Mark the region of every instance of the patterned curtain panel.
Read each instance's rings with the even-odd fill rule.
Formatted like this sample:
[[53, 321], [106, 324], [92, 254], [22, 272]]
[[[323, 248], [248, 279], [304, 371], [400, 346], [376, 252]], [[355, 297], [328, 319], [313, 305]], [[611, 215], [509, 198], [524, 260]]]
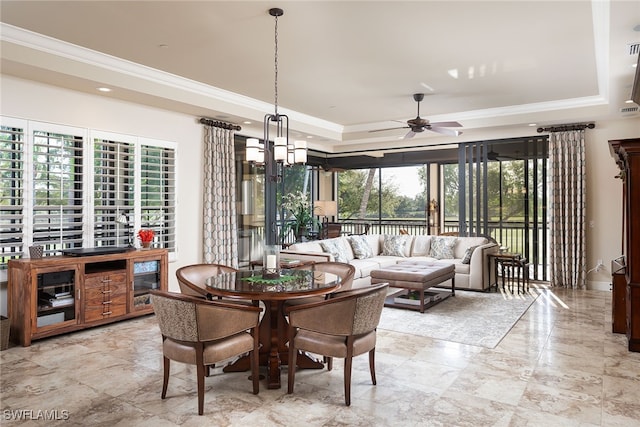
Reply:
[[585, 163], [584, 130], [551, 133], [549, 141], [549, 185], [550, 195], [549, 199], [550, 257], [550, 273], [552, 286], [576, 288], [584, 288], [586, 284], [586, 266], [585, 221], [586, 210], [585, 201], [586, 194], [585, 175]]
[[204, 140], [204, 162], [203, 229], [204, 235], [203, 254], [204, 262], [227, 265], [237, 268], [238, 264], [236, 204], [234, 142], [233, 131], [205, 125]]

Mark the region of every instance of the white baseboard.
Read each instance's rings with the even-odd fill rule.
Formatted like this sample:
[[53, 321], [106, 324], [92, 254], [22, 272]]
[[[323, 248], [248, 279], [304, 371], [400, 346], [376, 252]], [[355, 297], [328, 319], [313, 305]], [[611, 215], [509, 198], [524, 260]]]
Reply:
[[610, 282], [602, 281], [587, 281], [586, 286], [587, 290], [595, 290], [606, 291], [610, 292], [611, 290], [611, 284]]

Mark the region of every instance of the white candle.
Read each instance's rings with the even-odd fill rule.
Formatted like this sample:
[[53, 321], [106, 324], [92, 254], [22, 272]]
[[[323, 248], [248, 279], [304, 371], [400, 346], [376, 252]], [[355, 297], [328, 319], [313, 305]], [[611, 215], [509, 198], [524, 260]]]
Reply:
[[266, 266], [267, 269], [275, 269], [276, 267], [276, 256], [274, 255], [267, 255]]

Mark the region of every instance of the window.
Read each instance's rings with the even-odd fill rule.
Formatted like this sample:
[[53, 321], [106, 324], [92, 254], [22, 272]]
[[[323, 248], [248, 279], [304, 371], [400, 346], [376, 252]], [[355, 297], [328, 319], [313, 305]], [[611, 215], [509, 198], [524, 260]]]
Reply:
[[94, 215], [94, 246], [125, 246], [132, 243], [132, 235], [133, 231], [129, 221], [135, 217], [135, 162], [135, 146], [133, 142], [125, 142], [98, 138], [94, 138]]
[[162, 247], [174, 249], [176, 245], [175, 238], [175, 153], [174, 149], [143, 144], [141, 155], [141, 216], [143, 228], [150, 228], [155, 231], [157, 241], [161, 242]]
[[24, 129], [20, 127], [4, 126], [0, 126], [0, 249], [1, 253], [0, 265], [6, 265], [9, 259], [17, 258], [23, 253], [23, 238], [24, 234], [23, 217], [23, 211], [24, 143]]
[[44, 254], [55, 254], [66, 248], [83, 247], [84, 211], [83, 174], [83, 156], [84, 136], [76, 134], [65, 134], [33, 130], [33, 177], [32, 240], [33, 244], [44, 246]]
[[175, 223], [175, 172], [176, 152], [174, 143], [58, 125], [23, 120], [0, 116], [0, 251], [0, 270], [6, 269], [9, 259], [22, 257], [29, 245], [43, 245], [46, 254], [55, 255], [68, 248], [102, 246], [123, 246], [134, 242], [133, 233], [140, 228], [153, 228], [156, 232], [156, 246], [176, 252]]

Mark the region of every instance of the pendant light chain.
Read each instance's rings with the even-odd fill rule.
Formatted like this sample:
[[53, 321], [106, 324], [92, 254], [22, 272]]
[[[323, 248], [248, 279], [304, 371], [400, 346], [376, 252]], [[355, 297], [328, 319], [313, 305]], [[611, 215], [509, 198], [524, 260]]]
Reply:
[[275, 99], [275, 112], [276, 118], [278, 115], [278, 14], [275, 17], [275, 50], [274, 61], [275, 81], [274, 85]]

